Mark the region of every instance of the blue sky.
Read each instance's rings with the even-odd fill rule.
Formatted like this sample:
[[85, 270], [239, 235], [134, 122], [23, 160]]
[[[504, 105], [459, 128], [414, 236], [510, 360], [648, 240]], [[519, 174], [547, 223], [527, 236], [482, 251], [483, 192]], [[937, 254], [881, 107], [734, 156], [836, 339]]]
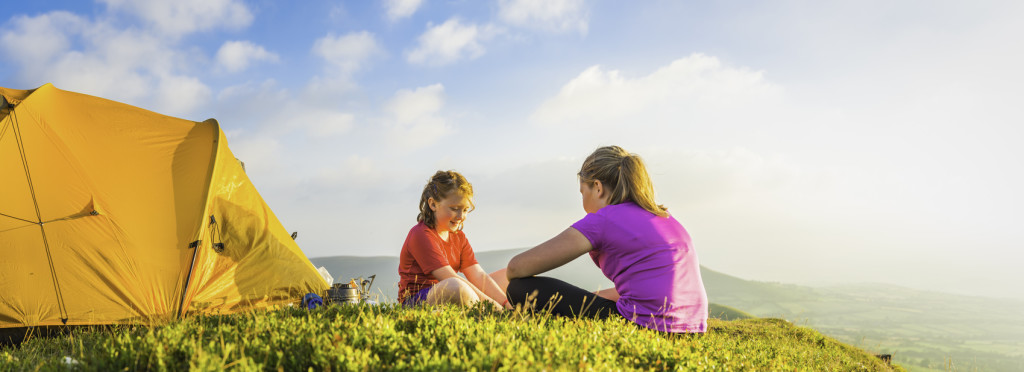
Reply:
[[583, 215], [574, 174], [583, 158], [597, 146], [616, 143], [646, 158], [660, 200], [689, 229], [704, 265], [743, 278], [810, 284], [881, 282], [942, 291], [1024, 298], [1020, 273], [1024, 177], [1022, 166], [1024, 80], [1023, 5], [1013, 1], [702, 2], [690, 1], [301, 1], [183, 0], [167, 1], [22, 1], [5, 5], [0, 32], [0, 86], [25, 89], [49, 82], [62, 89], [97, 95], [192, 120], [217, 119], [262, 195], [308, 255], [396, 255], [415, 217], [419, 189], [435, 169], [459, 169], [475, 184], [477, 206], [465, 229], [477, 251], [529, 247], [555, 235]]

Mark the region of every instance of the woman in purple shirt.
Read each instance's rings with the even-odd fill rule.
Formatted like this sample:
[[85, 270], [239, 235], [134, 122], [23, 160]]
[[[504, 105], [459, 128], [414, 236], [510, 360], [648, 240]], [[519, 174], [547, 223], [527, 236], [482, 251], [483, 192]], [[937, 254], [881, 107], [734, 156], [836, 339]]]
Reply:
[[[579, 176], [583, 207], [587, 215], [550, 240], [513, 258], [508, 265], [506, 274], [510, 281], [507, 290], [508, 299], [514, 304], [526, 304], [537, 309], [547, 309], [558, 315], [602, 318], [621, 316], [646, 328], [672, 333], [705, 332], [708, 315], [708, 301], [699, 270], [699, 263], [688, 233], [664, 208], [653, 201], [653, 186], [641, 158], [617, 146], [600, 147], [584, 161]], [[615, 287], [593, 293], [553, 278], [535, 276], [565, 264], [587, 252]]]

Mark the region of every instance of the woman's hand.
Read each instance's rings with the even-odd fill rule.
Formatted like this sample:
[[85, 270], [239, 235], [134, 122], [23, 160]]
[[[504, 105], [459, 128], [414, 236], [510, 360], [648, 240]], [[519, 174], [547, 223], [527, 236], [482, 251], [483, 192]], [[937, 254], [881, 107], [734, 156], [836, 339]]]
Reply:
[[555, 237], [533, 248], [514, 257], [508, 264], [506, 275], [510, 279], [527, 277], [542, 273], [561, 266], [592, 250], [592, 246], [590, 242], [584, 235], [571, 226]]

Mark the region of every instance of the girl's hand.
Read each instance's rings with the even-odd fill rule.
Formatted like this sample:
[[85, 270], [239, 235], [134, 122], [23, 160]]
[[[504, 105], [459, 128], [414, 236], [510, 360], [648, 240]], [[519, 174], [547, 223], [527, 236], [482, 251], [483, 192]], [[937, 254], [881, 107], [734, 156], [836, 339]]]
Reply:
[[501, 304], [496, 301], [492, 300], [494, 299], [489, 299], [490, 304], [493, 306], [493, 310], [497, 312], [501, 312], [505, 310], [505, 309]]

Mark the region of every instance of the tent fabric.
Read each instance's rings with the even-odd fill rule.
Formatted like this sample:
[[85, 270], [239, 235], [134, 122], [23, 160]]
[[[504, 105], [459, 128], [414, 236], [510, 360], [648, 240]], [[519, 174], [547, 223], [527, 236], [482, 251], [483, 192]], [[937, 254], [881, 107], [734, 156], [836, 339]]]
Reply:
[[328, 286], [255, 189], [227, 145], [226, 137], [215, 120], [196, 122], [166, 116], [118, 102], [61, 90], [48, 84], [33, 90], [0, 89], [9, 106], [0, 110], [0, 328], [61, 325], [159, 323], [191, 314], [231, 313], [298, 302], [306, 292], [322, 293]]

